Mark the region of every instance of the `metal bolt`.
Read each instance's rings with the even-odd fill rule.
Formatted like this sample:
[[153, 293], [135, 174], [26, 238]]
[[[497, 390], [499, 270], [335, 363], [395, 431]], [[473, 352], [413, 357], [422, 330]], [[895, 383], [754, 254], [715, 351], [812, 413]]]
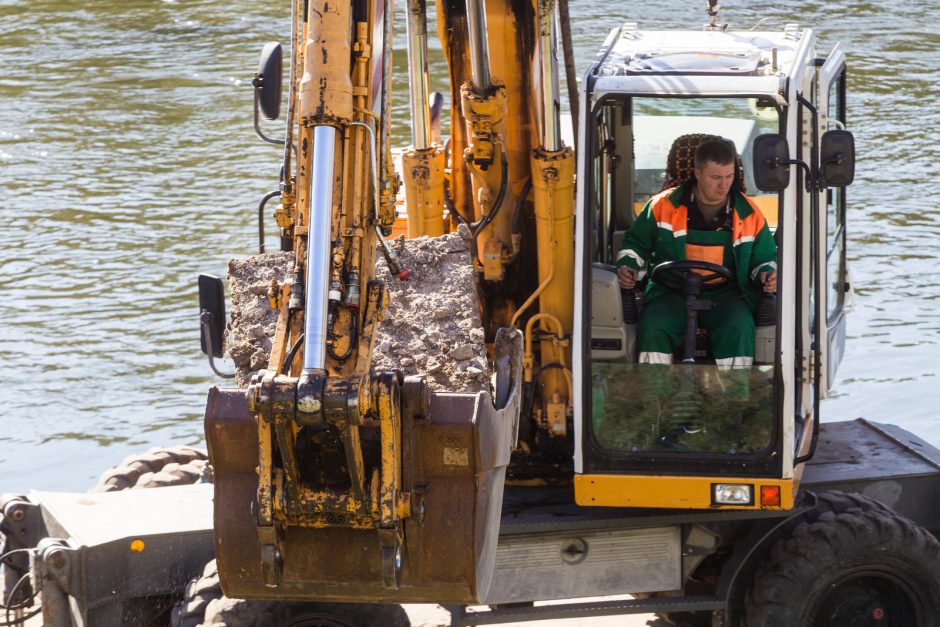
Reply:
[[319, 413], [322, 407], [321, 400], [313, 396], [304, 397], [298, 398], [297, 406], [299, 411], [306, 413]]
[[62, 552], [63, 551], [55, 550], [48, 553], [46, 557], [47, 562], [51, 564], [57, 570], [62, 568], [66, 565], [66, 561], [65, 557]]
[[588, 551], [588, 545], [582, 538], [572, 538], [565, 541], [561, 548], [561, 555], [562, 559], [566, 564], [575, 565], [581, 563], [586, 559]]
[[11, 511], [10, 516], [13, 522], [20, 522], [24, 520], [25, 516], [25, 511], [21, 508], [17, 507]]

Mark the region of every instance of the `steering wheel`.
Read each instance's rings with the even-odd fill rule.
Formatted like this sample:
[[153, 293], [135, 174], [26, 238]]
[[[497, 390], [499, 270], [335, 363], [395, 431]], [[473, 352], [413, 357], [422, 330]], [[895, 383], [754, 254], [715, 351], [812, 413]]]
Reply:
[[706, 291], [712, 291], [723, 286], [734, 277], [729, 269], [723, 266], [708, 262], [696, 260], [677, 260], [661, 263], [654, 268], [651, 275], [652, 280], [671, 290], [682, 293], [685, 282], [685, 278], [688, 274], [697, 270], [704, 272], [701, 276], [701, 290]]

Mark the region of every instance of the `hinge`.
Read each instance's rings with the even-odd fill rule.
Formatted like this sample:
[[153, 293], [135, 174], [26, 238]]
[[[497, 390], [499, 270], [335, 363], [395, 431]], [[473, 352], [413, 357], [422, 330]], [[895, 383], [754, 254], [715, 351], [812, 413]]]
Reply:
[[815, 361], [815, 351], [810, 350], [808, 351], [801, 351], [800, 356], [800, 362], [799, 369], [800, 377], [802, 381], [810, 382], [814, 380], [813, 377], [816, 365]]

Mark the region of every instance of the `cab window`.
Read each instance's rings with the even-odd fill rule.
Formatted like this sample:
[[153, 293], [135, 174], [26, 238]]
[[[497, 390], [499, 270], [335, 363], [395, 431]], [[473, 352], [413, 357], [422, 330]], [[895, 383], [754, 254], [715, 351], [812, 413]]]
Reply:
[[[655, 457], [678, 455], [688, 459], [754, 460], [768, 458], [774, 436], [775, 415], [773, 330], [763, 334], [772, 343], [750, 367], [719, 368], [711, 354], [708, 336], [700, 336], [694, 364], [681, 364], [681, 347], [673, 356], [671, 364], [637, 364], [637, 324], [624, 319], [624, 300], [635, 298], [642, 309], [643, 294], [621, 291], [616, 280], [616, 262], [624, 230], [629, 229], [649, 199], [667, 186], [666, 160], [675, 139], [691, 133], [713, 134], [732, 141], [743, 162], [743, 187], [760, 208], [770, 226], [776, 227], [778, 194], [761, 194], [752, 181], [750, 152], [754, 137], [763, 133], [780, 131], [776, 108], [754, 99], [705, 99], [634, 98], [612, 102], [598, 109], [594, 129], [595, 157], [592, 166], [592, 262], [590, 381], [591, 410], [586, 431], [590, 449], [604, 468], [637, 469]], [[586, 466], [593, 465], [589, 452]]]

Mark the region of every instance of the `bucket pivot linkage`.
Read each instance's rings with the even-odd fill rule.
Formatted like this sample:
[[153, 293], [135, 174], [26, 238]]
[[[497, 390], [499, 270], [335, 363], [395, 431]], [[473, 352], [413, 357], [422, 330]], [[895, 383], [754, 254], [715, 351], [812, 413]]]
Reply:
[[[400, 581], [403, 534], [402, 521], [411, 514], [411, 494], [401, 487], [401, 418], [403, 377], [396, 371], [358, 377], [328, 376], [325, 370], [304, 371], [298, 378], [263, 369], [252, 380], [247, 395], [249, 413], [256, 417], [259, 427], [259, 461], [256, 517], [264, 585], [274, 587], [281, 583], [286, 528], [293, 526], [312, 528], [343, 527], [362, 530], [376, 530], [380, 547], [382, 580], [385, 587], [396, 588]], [[427, 413], [427, 389], [421, 380], [408, 386], [418, 398], [409, 399], [419, 415]], [[363, 453], [378, 448], [378, 459], [367, 459]], [[376, 283], [371, 298], [381, 300], [381, 286]], [[365, 439], [363, 427], [370, 427]]]

